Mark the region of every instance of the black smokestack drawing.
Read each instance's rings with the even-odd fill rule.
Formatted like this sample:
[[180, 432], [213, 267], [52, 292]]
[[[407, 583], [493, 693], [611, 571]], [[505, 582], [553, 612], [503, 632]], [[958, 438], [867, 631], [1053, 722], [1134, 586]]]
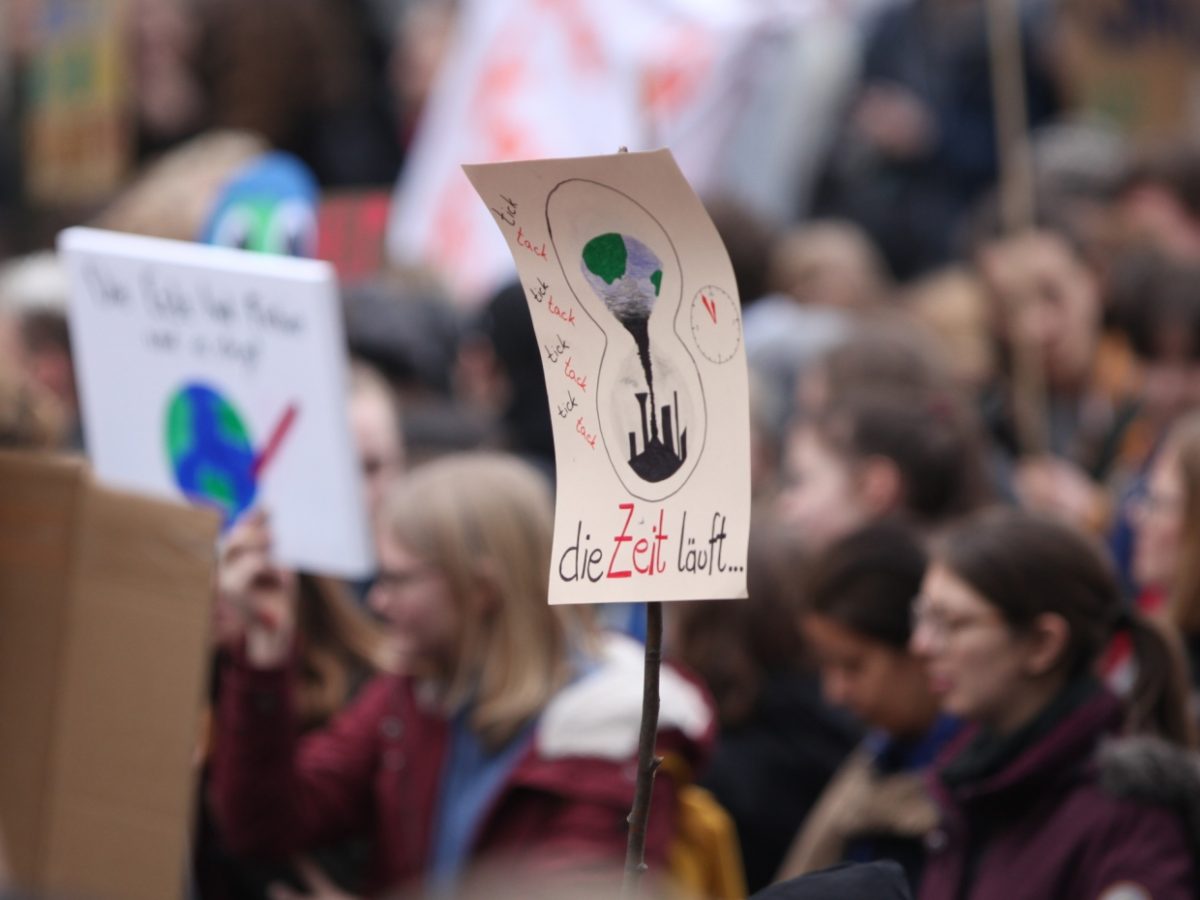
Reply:
[[[609, 310], [633, 337], [649, 393], [634, 391], [641, 413], [643, 449], [639, 454], [632, 445], [629, 463], [634, 472], [645, 481], [658, 482], [670, 477], [682, 466], [685, 457], [686, 431], [681, 431], [678, 443], [681, 452], [677, 453], [670, 433], [665, 444], [660, 437], [659, 412], [655, 399], [654, 375], [650, 349], [649, 321], [662, 286], [663, 270], [661, 262], [652, 250], [640, 241], [627, 235], [610, 232], [593, 238], [585, 245], [582, 255], [582, 270], [587, 281]], [[663, 429], [671, 429], [671, 416], [664, 406]], [[675, 427], [680, 426], [676, 398]]]

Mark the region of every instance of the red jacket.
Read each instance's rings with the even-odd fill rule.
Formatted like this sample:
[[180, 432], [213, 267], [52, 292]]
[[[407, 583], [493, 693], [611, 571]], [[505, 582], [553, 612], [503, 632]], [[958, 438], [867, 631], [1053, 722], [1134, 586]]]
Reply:
[[[1163, 900], [1193, 900], [1197, 895], [1196, 866], [1184, 817], [1167, 803], [1196, 802], [1196, 797], [1138, 797], [1112, 789], [1117, 779], [1100, 757], [1119, 761], [1117, 755], [1101, 747], [1102, 740], [1115, 735], [1123, 718], [1118, 700], [1103, 689], [1066, 716], [1052, 730], [995, 775], [951, 792], [934, 770], [929, 779], [930, 788], [943, 813], [942, 827], [927, 838], [928, 855], [919, 900], [1096, 900], [1118, 884], [1138, 886], [1145, 892], [1115, 895]], [[1120, 779], [1132, 783], [1162, 780], [1163, 771], [1148, 771]], [[950, 760], [971, 740], [969, 732], [948, 749], [945, 759]], [[1196, 773], [1185, 770], [1179, 780], [1195, 794]], [[1195, 764], [1179, 753], [1175, 762], [1186, 769]], [[979, 849], [973, 874], [967, 871], [973, 849]], [[1143, 757], [1148, 769], [1162, 766]]]
[[[373, 888], [395, 887], [420, 879], [425, 872], [449, 731], [447, 719], [422, 708], [408, 678], [379, 677], [326, 729], [298, 740], [287, 671], [262, 671], [236, 664], [222, 694], [212, 789], [213, 807], [226, 842], [235, 853], [262, 856], [290, 855], [312, 849], [349, 834], [369, 834], [374, 840]], [[610, 652], [604, 667], [561, 691], [540, 718], [536, 736], [507, 779], [473, 839], [472, 861], [504, 858], [538, 874], [577, 872], [598, 866], [620, 868], [624, 860], [628, 814], [632, 804], [641, 688], [640, 651], [623, 645]], [[707, 697], [671, 669], [664, 669], [658, 752], [678, 752], [695, 765], [712, 742], [714, 723]], [[647, 837], [647, 860], [652, 867], [663, 864], [674, 832], [675, 796], [670, 777], [656, 779]]]

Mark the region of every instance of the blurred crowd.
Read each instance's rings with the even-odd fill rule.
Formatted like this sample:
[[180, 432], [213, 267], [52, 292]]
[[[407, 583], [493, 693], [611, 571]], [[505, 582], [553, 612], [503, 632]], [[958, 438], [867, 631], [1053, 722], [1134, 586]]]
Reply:
[[[842, 41], [830, 43], [806, 140], [788, 166], [770, 142], [738, 141], [737, 172], [778, 175], [778, 190], [754, 193], [752, 177], [716, 179], [704, 199], [729, 251], [737, 280], [751, 381], [753, 519], [746, 600], [669, 604], [656, 788], [647, 831], [647, 893], [689, 897], [917, 897], [932, 900], [1200, 897], [1200, 147], [1184, 134], [1148, 142], [1078, 108], [1061, 72], [1061, 5], [1050, 1], [1017, 3], [1032, 180], [1029, 222], [1005, 221], [983, 0], [861, 0], [839, 4]], [[352, 385], [347, 401], [376, 535], [378, 574], [360, 585], [280, 568], [272, 558], [270, 510], [252, 513], [223, 540], [218, 567], [211, 695], [198, 757], [189, 896], [204, 899], [315, 896], [612, 896], [621, 875], [641, 698], [642, 610], [546, 606], [555, 456], [542, 368], [523, 290], [515, 281], [468, 305], [432, 269], [397, 260], [342, 286]], [[40, 210], [23, 191], [19, 138], [19, 40], [0, 156], [0, 447], [45, 452], [86, 452], [71, 356], [65, 276], [51, 249], [55, 227], [72, 224], [312, 256], [320, 198], [341, 187], [391, 189], [401, 175], [463, 8], [450, 0], [132, 0], [128, 41], [136, 71], [135, 170], [117, 191], [83, 208]], [[249, 221], [228, 197], [269, 165], [308, 213]]]

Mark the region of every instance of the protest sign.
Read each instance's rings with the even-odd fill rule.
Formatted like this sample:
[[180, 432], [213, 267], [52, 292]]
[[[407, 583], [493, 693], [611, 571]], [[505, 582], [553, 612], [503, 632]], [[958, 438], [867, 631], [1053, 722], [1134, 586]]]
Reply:
[[364, 497], [348, 421], [346, 363], [335, 277], [329, 264], [86, 229], [68, 229], [58, 241], [72, 285], [69, 313], [88, 453], [101, 480], [110, 486], [217, 505], [227, 526], [252, 505], [271, 511], [276, 557], [282, 565], [346, 576], [366, 575], [371, 566]]
[[550, 603], [587, 603], [745, 597], [745, 563], [750, 513], [748, 385], [738, 297], [730, 262], [713, 224], [668, 151], [599, 157], [535, 161], [463, 167], [502, 231], [519, 271], [541, 351], [553, 423], [556, 454], [557, 502]]
[[146, 900], [180, 897], [194, 803], [199, 707], [206, 682], [218, 517], [211, 511], [114, 491], [95, 484], [86, 465], [80, 460], [0, 451], [0, 647], [0, 813], [15, 889], [24, 896]]

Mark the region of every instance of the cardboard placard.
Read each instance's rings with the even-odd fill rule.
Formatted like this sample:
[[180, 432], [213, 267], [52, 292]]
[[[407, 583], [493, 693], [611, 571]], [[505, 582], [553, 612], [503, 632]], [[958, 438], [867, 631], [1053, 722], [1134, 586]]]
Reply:
[[0, 452], [0, 660], [0, 813], [14, 885], [41, 893], [110, 900], [163, 900], [183, 895], [194, 786], [196, 742], [207, 667], [218, 517], [214, 512], [115, 492], [94, 485], [83, 462]]
[[591, 603], [744, 597], [750, 506], [748, 381], [738, 296], [728, 255], [703, 207], [667, 151], [463, 167], [504, 235], [524, 285], [542, 356], [554, 428], [557, 480], [557, 502], [550, 603]]
[[115, 487], [218, 505], [228, 525], [253, 505], [271, 511], [275, 557], [285, 566], [357, 578], [371, 571], [372, 558], [362, 485], [347, 412], [348, 377], [335, 277], [326, 263], [85, 229], [68, 229], [58, 241], [71, 281], [70, 323], [88, 452], [99, 479]]

